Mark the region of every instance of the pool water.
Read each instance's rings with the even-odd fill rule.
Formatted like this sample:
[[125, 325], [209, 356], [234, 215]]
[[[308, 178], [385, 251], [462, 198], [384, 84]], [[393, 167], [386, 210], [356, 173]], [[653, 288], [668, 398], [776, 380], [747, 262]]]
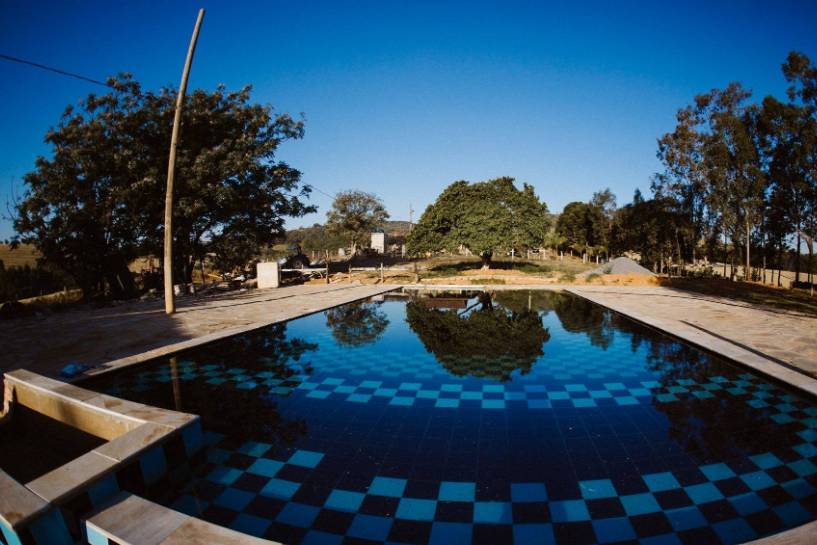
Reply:
[[571, 544], [618, 543], [707, 545], [740, 543], [817, 519], [817, 403], [782, 386], [574, 296], [546, 291], [422, 295], [400, 293], [344, 306], [206, 346], [99, 379], [90, 386], [129, 399], [202, 415], [209, 450], [195, 477], [167, 501], [172, 507], [215, 523], [288, 544], [393, 543], [428, 544]]

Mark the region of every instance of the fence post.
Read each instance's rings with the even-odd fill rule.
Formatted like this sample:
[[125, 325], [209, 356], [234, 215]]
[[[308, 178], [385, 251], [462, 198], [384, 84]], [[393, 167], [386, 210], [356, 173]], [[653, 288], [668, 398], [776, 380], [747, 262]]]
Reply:
[[384, 283], [384, 266], [382, 262], [380, 264], [380, 279], [381, 283]]

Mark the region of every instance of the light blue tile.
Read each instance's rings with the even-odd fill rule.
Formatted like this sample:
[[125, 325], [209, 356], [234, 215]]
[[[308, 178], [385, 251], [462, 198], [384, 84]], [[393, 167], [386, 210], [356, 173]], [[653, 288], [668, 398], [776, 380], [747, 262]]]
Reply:
[[810, 443], [804, 443], [802, 444], [793, 446], [792, 449], [794, 450], [804, 458], [809, 458], [817, 456], [817, 446]]
[[248, 441], [239, 448], [239, 452], [255, 457], [260, 457], [265, 453], [271, 448], [271, 444], [252, 441]]
[[653, 492], [672, 490], [677, 489], [681, 487], [677, 480], [671, 472], [662, 472], [653, 474], [643, 475], [642, 478], [649, 489]]
[[301, 484], [281, 479], [271, 479], [261, 490], [260, 494], [264, 496], [288, 500], [296, 493]]
[[800, 476], [805, 477], [813, 475], [817, 472], [817, 466], [808, 460], [798, 460], [798, 461], [787, 464], [789, 468]]
[[770, 477], [765, 471], [759, 471], [741, 475], [740, 479], [753, 490], [759, 490], [773, 486], [777, 484], [775, 480]]
[[577, 408], [583, 408], [596, 407], [597, 405], [595, 401], [591, 398], [577, 398], [571, 400], [572, 404]]
[[482, 409], [504, 409], [506, 406], [504, 400], [492, 399], [484, 399], [481, 403]]
[[287, 463], [304, 467], [315, 468], [321, 461], [324, 455], [321, 453], [304, 450], [297, 450], [290, 458]]
[[723, 496], [719, 489], [712, 483], [703, 483], [690, 486], [684, 488], [687, 494], [695, 504], [701, 504], [722, 499]]
[[283, 466], [284, 463], [276, 460], [272, 460], [264, 458], [260, 458], [255, 461], [247, 468], [247, 472], [270, 478], [274, 477]]
[[581, 500], [565, 500], [563, 501], [550, 501], [549, 506], [553, 522], [572, 522], [590, 520], [590, 516], [585, 502]]
[[578, 482], [581, 494], [584, 499], [596, 499], [616, 497], [618, 495], [612, 483], [609, 479], [602, 479], [600, 480], [590, 480]]
[[765, 453], [749, 457], [760, 469], [768, 469], [782, 465], [784, 464], [778, 457], [771, 453]]
[[444, 398], [440, 398], [435, 402], [435, 407], [442, 408], [458, 408], [460, 403], [459, 399]]
[[589, 392], [589, 393], [592, 398], [597, 399], [608, 399], [613, 397], [610, 391], [604, 390], [593, 390]]
[[661, 509], [654, 497], [651, 493], [644, 493], [640, 494], [621, 496], [619, 498], [628, 516], [634, 516], [644, 514], [659, 512]]
[[435, 500], [408, 498], [401, 498], [396, 513], [396, 517], [401, 519], [417, 521], [432, 521], [435, 515], [437, 502]]
[[440, 487], [438, 497], [440, 501], [449, 501], [472, 502], [475, 500], [475, 494], [476, 484], [472, 482], [458, 482], [442, 481]]
[[723, 463], [718, 463], [701, 466], [699, 468], [710, 481], [715, 481], [722, 480], [734, 477], [735, 475], [734, 471], [725, 464]]
[[397, 396], [388, 401], [390, 405], [401, 406], [411, 406], [414, 404], [415, 398], [411, 397]]
[[369, 488], [368, 492], [369, 494], [385, 496], [398, 498], [402, 497], [404, 491], [407, 483], [406, 479], [402, 479], [387, 477], [381, 477], [379, 476], [374, 478]]
[[369, 402], [372, 396], [367, 394], [351, 394], [347, 399], [348, 401], [358, 403], [364, 403]]
[[325, 507], [331, 508], [340, 511], [357, 512], [365, 497], [363, 493], [358, 492], [334, 489], [330, 494], [325, 503]]
[[228, 486], [232, 484], [242, 475], [242, 471], [237, 469], [223, 466], [219, 466], [214, 469], [208, 474], [207, 479], [216, 483]]
[[[106, 535], [104, 535], [96, 531], [94, 528], [86, 526], [86, 534], [88, 545], [110, 545]], [[19, 541], [15, 541], [11, 544], [15, 545], [19, 544]]]
[[614, 397], [615, 402], [619, 405], [623, 406], [632, 405], [636, 405], [639, 403], [637, 399], [633, 397], [629, 396], [623, 396], [621, 397]]
[[488, 501], [478, 501], [474, 503], [474, 512], [473, 519], [475, 523], [496, 524], [508, 524], [513, 522], [511, 506], [510, 502]]
[[551, 404], [548, 400], [544, 399], [529, 399], [527, 402], [528, 407], [531, 409], [547, 409], [551, 408]]

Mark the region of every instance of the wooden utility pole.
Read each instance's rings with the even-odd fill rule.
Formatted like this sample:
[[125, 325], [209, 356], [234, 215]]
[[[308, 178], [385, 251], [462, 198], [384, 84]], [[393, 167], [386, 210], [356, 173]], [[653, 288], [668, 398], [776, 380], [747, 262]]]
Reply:
[[173, 255], [172, 248], [173, 238], [172, 223], [174, 180], [176, 151], [180, 126], [183, 101], [185, 96], [189, 73], [199, 33], [205, 11], [202, 7], [199, 11], [189, 46], [177, 98], [172, 133], [168, 166], [165, 208], [164, 243], [164, 284], [165, 310], [167, 314], [175, 313], [175, 305], [173, 287]]

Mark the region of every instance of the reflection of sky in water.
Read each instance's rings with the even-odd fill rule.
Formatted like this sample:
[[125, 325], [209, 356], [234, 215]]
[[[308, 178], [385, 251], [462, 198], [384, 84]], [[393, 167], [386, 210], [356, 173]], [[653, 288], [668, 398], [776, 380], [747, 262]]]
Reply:
[[178, 355], [174, 367], [165, 360], [98, 380], [97, 387], [125, 397], [200, 414], [213, 443], [199, 477], [175, 495], [173, 506], [215, 522], [288, 543], [352, 543], [356, 539], [412, 543], [460, 542], [523, 543], [547, 542], [736, 543], [817, 519], [817, 406], [757, 376], [577, 298], [559, 293], [499, 293], [493, 298], [388, 300], [335, 309]]

